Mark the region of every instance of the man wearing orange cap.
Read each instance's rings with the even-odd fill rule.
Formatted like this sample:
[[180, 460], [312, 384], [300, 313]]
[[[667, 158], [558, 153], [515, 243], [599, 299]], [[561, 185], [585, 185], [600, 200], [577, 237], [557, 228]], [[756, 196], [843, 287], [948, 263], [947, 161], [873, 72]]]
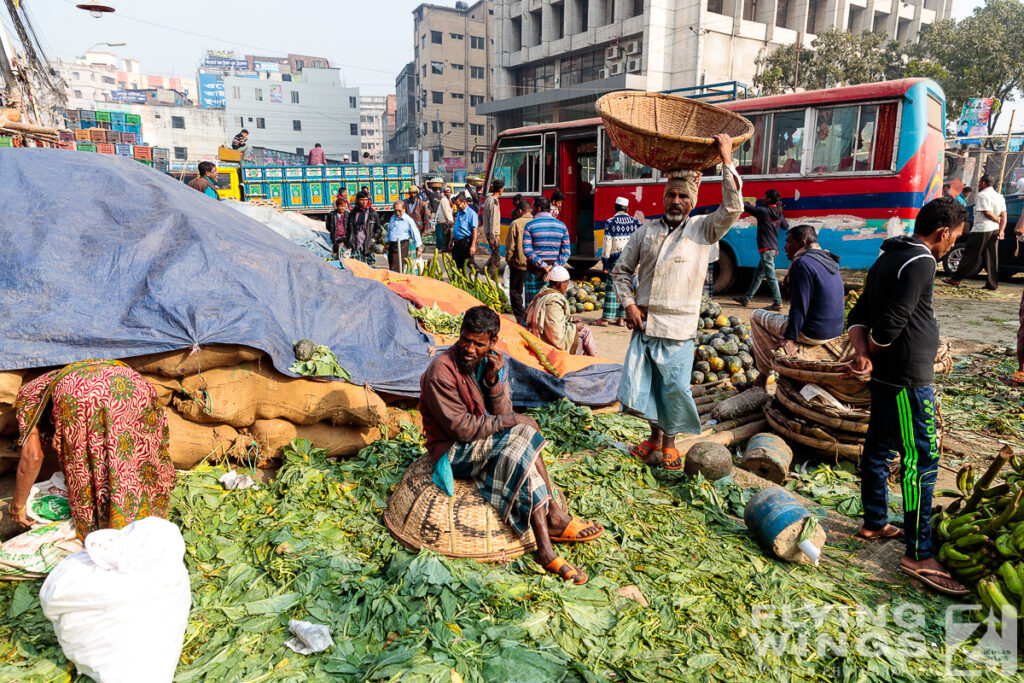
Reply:
[[[675, 435], [681, 433], [699, 433], [701, 428], [698, 412], [690, 392], [694, 338], [696, 334], [705, 277], [711, 246], [719, 241], [737, 221], [743, 210], [741, 195], [742, 182], [732, 162], [732, 138], [720, 133], [714, 138], [723, 163], [722, 202], [714, 213], [689, 217], [696, 204], [701, 173], [693, 171], [670, 172], [664, 195], [664, 216], [639, 228], [629, 240], [612, 272], [616, 294], [625, 310], [626, 324], [633, 332], [623, 369], [618, 398], [624, 408], [644, 416], [651, 423], [651, 436], [632, 450], [640, 460], [658, 452], [665, 469], [680, 469], [682, 461], [675, 445]], [[638, 283], [635, 293], [633, 286], [634, 275]]]

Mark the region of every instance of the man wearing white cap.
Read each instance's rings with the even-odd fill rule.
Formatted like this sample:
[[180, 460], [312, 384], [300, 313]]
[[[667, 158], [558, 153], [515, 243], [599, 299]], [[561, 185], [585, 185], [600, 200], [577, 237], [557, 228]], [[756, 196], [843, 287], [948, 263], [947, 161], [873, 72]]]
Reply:
[[[612, 272], [616, 294], [625, 310], [626, 323], [633, 333], [623, 368], [618, 397], [624, 408], [642, 415], [651, 423], [651, 436], [633, 449], [633, 455], [643, 460], [655, 452], [666, 469], [679, 469], [683, 464], [675, 444], [675, 434], [701, 432], [699, 416], [690, 391], [693, 351], [710, 248], [726, 234], [742, 213], [741, 181], [732, 162], [732, 139], [724, 133], [714, 136], [723, 164], [722, 201], [716, 211], [708, 215], [688, 216], [697, 204], [700, 172], [680, 171], [671, 173], [665, 188], [663, 217], [645, 224], [632, 235]], [[633, 286], [634, 274], [639, 282], [635, 292]]]
[[631, 237], [641, 225], [640, 221], [628, 214], [629, 200], [625, 197], [618, 197], [615, 201], [615, 214], [606, 222], [602, 252], [603, 267], [606, 274], [605, 295], [602, 318], [593, 324], [600, 326], [606, 326], [612, 323], [623, 326], [623, 310], [615, 293], [611, 272]]
[[597, 350], [589, 328], [571, 317], [569, 303], [565, 295], [570, 283], [570, 274], [563, 266], [553, 265], [546, 275], [547, 284], [530, 303], [526, 313], [526, 326], [536, 335], [546, 342], [567, 353], [580, 355], [597, 356]]

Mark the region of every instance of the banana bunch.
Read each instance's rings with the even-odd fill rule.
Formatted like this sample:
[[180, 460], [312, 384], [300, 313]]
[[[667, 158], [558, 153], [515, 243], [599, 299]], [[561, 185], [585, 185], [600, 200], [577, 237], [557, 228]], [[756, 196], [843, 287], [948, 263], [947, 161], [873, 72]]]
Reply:
[[[997, 614], [1012, 604], [1018, 611], [1018, 615], [1024, 618], [1024, 503], [1024, 458], [1015, 456], [1001, 461], [997, 460], [981, 480], [976, 481], [974, 465], [967, 465], [957, 473], [957, 491], [943, 491], [942, 495], [958, 497], [956, 502], [937, 516], [937, 533], [942, 542], [936, 557], [965, 585], [973, 585], [982, 602]], [[1004, 479], [1004, 483], [989, 486], [1002, 464], [1008, 462], [1013, 470]]]
[[447, 280], [449, 284], [465, 291], [482, 303], [499, 313], [510, 312], [511, 308], [507, 296], [501, 286], [486, 273], [479, 273], [473, 268], [468, 275], [458, 268], [454, 260], [449, 254], [441, 252], [435, 255], [427, 265], [422, 275], [443, 281]]

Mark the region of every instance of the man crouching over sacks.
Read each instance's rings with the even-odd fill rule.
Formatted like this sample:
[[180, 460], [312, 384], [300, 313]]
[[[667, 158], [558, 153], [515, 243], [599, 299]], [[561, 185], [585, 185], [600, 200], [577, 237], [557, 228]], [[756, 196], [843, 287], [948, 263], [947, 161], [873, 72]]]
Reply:
[[[664, 468], [674, 470], [682, 468], [682, 459], [675, 445], [675, 436], [680, 433], [700, 434], [701, 426], [697, 409], [690, 392], [693, 351], [711, 246], [719, 241], [737, 221], [743, 209], [740, 193], [742, 182], [732, 162], [733, 143], [730, 135], [718, 134], [715, 138], [723, 169], [722, 202], [715, 212], [707, 215], [689, 215], [696, 206], [701, 174], [695, 171], [677, 171], [669, 173], [663, 199], [665, 212], [662, 218], [645, 224], [634, 232], [612, 271], [615, 293], [624, 308], [627, 327], [633, 330], [622, 373], [617, 396], [623, 407], [644, 417], [651, 425], [650, 437], [634, 448], [632, 454], [642, 460], [657, 452]], [[634, 292], [634, 275], [638, 284]]]
[[495, 347], [500, 327], [499, 315], [484, 305], [466, 310], [457, 343], [433, 359], [421, 380], [420, 409], [422, 413], [428, 453], [436, 463], [433, 479], [449, 496], [454, 494], [453, 477], [474, 480], [482, 497], [499, 512], [502, 520], [521, 536], [532, 528], [537, 545], [534, 557], [544, 569], [578, 585], [586, 584], [588, 576], [555, 553], [551, 543], [574, 543], [594, 540], [604, 532], [600, 524], [583, 521], [568, 515], [552, 498], [552, 487], [541, 453], [545, 443], [535, 419], [513, 412], [503, 355]]

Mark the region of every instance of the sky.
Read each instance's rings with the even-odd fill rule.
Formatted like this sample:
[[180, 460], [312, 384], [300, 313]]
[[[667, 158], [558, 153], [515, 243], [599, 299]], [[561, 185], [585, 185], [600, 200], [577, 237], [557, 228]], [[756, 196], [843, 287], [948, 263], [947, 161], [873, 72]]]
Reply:
[[[402, 66], [413, 59], [412, 10], [421, 3], [416, 0], [294, 0], [286, 4], [278, 0], [104, 0], [117, 11], [96, 19], [74, 5], [84, 0], [21, 0], [31, 16], [48, 58], [73, 61], [93, 44], [103, 42], [126, 42], [125, 47], [97, 47], [124, 57], [137, 58], [144, 73], [194, 77], [199, 62], [207, 49], [234, 49], [239, 54], [285, 55], [289, 52], [327, 57], [333, 66], [339, 67], [346, 86], [358, 86], [364, 95], [394, 94], [394, 81]], [[954, 18], [967, 16], [983, 0], [954, 0]], [[432, 0], [436, 4], [454, 6], [454, 0]]]

